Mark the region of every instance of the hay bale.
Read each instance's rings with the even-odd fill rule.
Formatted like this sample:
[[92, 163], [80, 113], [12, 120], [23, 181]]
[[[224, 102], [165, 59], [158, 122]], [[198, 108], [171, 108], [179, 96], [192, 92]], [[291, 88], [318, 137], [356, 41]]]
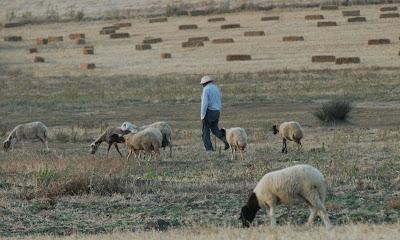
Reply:
[[84, 47], [83, 50], [83, 55], [93, 55], [94, 53], [94, 48], [90, 48]]
[[61, 42], [63, 41], [63, 36], [48, 36], [48, 43]]
[[319, 21], [321, 22], [317, 22], [317, 27], [324, 27], [337, 26], [337, 25], [336, 21]]
[[44, 58], [39, 56], [35, 56], [34, 58], [34, 62], [37, 63], [44, 63], [45, 61], [45, 59]]
[[12, 28], [22, 26], [24, 25], [24, 23], [16, 22], [9, 22], [4, 24], [4, 28]]
[[21, 41], [22, 41], [22, 37], [21, 36], [17, 36], [11, 35], [10, 36], [6, 36], [4, 37], [4, 41], [14, 42]]
[[182, 48], [188, 48], [199, 47], [203, 47], [204, 45], [205, 44], [201, 41], [192, 41], [190, 42], [182, 42]]
[[187, 24], [185, 25], [179, 25], [179, 30], [187, 30], [196, 29], [199, 27], [195, 24]]
[[188, 39], [188, 42], [199, 41], [203, 42], [205, 41], [209, 41], [209, 38], [206, 36], [202, 37], [192, 37]]
[[83, 70], [95, 69], [96, 67], [94, 63], [88, 63], [86, 64], [80, 64], [80, 69]]
[[398, 18], [400, 17], [399, 13], [387, 13], [383, 14], [380, 14], [380, 18]]
[[144, 44], [154, 44], [162, 42], [162, 38], [146, 38], [141, 42]]
[[324, 16], [322, 15], [306, 15], [305, 18], [305, 20], [323, 20], [324, 18]]
[[104, 30], [115, 30], [115, 31], [120, 29], [120, 27], [115, 25], [111, 26], [106, 26], [101, 29]]
[[164, 22], [168, 22], [168, 19], [165, 17], [161, 18], [157, 18], [149, 19], [149, 23], [157, 23]]
[[355, 17], [360, 16], [360, 10], [348, 10], [346, 11], [342, 11], [343, 18], [344, 17]]
[[358, 57], [343, 57], [339, 58], [336, 58], [335, 63], [336, 64], [355, 64], [360, 63], [360, 58]]
[[397, 6], [387, 6], [389, 7], [384, 7], [380, 8], [380, 11], [384, 12], [387, 11], [397, 11], [398, 10]]
[[329, 55], [315, 55], [314, 57], [313, 55], [311, 61], [313, 62], [317, 62], [321, 63], [326, 62], [335, 62], [335, 56]]
[[109, 35], [111, 39], [117, 39], [126, 38], [130, 38], [130, 34], [128, 33], [114, 33]]
[[171, 53], [161, 53], [160, 57], [161, 55], [161, 59], [168, 59], [172, 58], [172, 57]]
[[99, 34], [102, 35], [107, 35], [115, 33], [116, 31], [117, 30], [113, 29], [109, 28], [111, 29], [104, 29], [100, 30]]
[[37, 38], [36, 40], [36, 44], [39, 45], [44, 45], [48, 44], [48, 39], [46, 38]]
[[299, 41], [304, 41], [304, 37], [302, 36], [285, 36], [284, 38], [283, 36], [283, 40], [284, 42]]
[[208, 22], [218, 22], [225, 21], [225, 18], [223, 17], [213, 17], [215, 18], [210, 18], [209, 17]]
[[390, 44], [390, 39], [371, 39], [369, 40], [368, 41], [368, 45], [375, 45], [386, 44]]
[[266, 16], [264, 17], [263, 18], [262, 16], [261, 21], [276, 21], [280, 19], [280, 17], [278, 16]]
[[337, 5], [324, 5], [320, 7], [320, 10], [324, 11], [337, 10], [339, 9]]
[[238, 54], [234, 54], [232, 55], [227, 55], [226, 58], [227, 61], [246, 61], [251, 60], [251, 55], [244, 55]]
[[70, 34], [69, 35], [69, 39], [72, 40], [79, 39], [83, 39], [85, 38], [85, 34], [83, 33], [72, 33]]
[[30, 48], [29, 51], [29, 53], [37, 53], [38, 52], [37, 48]]
[[139, 45], [135, 45], [135, 49], [139, 51], [146, 50], [148, 50], [152, 49], [151, 45], [149, 44], [137, 44]]
[[203, 16], [207, 15], [207, 12], [204, 10], [191, 10], [193, 11], [188, 11], [188, 15], [191, 16]]
[[220, 28], [223, 29], [227, 29], [240, 28], [240, 24], [224, 24], [223, 26], [222, 24]]
[[213, 38], [212, 43], [216, 44], [229, 43], [234, 43], [234, 39], [230, 38], [221, 38], [219, 39], [214, 39]]
[[80, 45], [85, 44], [85, 39], [81, 39], [83, 38], [79, 39], [76, 39], [74, 40], [77, 45]]
[[265, 32], [263, 31], [246, 31], [248, 32], [244, 32], [244, 36], [250, 36], [248, 37], [257, 36], [265, 36]]
[[133, 25], [129, 22], [125, 22], [121, 23], [118, 23], [113, 25], [119, 28], [127, 27], [131, 27]]
[[348, 22], [366, 22], [366, 18], [364, 17], [350, 17], [352, 18], [348, 18]]

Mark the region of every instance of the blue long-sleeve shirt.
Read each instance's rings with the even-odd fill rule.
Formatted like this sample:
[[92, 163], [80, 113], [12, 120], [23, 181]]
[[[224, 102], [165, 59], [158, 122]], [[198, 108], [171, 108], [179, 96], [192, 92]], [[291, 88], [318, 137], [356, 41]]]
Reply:
[[201, 119], [204, 119], [205, 115], [206, 115], [207, 109], [212, 110], [221, 110], [221, 93], [218, 87], [213, 83], [208, 83], [203, 89], [201, 100]]

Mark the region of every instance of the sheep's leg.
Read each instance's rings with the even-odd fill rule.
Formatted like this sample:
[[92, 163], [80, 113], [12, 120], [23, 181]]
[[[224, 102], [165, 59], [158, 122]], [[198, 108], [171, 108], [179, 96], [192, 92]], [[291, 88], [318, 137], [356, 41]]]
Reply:
[[46, 147], [46, 151], [49, 152], [48, 141], [46, 138], [44, 141], [44, 143]]
[[270, 223], [271, 227], [275, 227], [276, 225], [275, 210], [275, 206], [270, 206], [270, 212], [269, 210], [270, 219]]
[[314, 207], [310, 206], [310, 215], [306, 224], [308, 226], [312, 225], [314, 221], [315, 216], [317, 212], [317, 211]]
[[112, 145], [112, 143], [109, 143], [107, 151], [107, 158], [106, 156], [107, 160], [109, 156], [109, 152]]
[[231, 161], [234, 161], [235, 157], [235, 153], [233, 147], [231, 147]]
[[325, 208], [323, 207], [322, 209], [318, 210], [318, 214], [323, 221], [325, 225], [325, 226], [327, 229], [331, 229], [332, 227], [331, 223], [330, 222], [328, 214]]
[[119, 149], [117, 144], [115, 143], [114, 142], [114, 146], [119, 154], [122, 159], [122, 154]]
[[241, 160], [244, 161], [245, 160], [244, 156], [244, 152], [243, 154], [244, 150], [242, 148], [240, 151], [241, 156]]
[[172, 144], [173, 143], [169, 142], [170, 154], [170, 158], [172, 158]]
[[283, 141], [282, 152], [283, 153], [285, 153], [286, 152], [287, 154], [287, 141], [284, 137]]
[[316, 192], [312, 192], [307, 199], [307, 200], [312, 207], [316, 210], [317, 213], [320, 217], [324, 223], [326, 228], [329, 229], [331, 228], [331, 224], [329, 219], [328, 214], [324, 206], [324, 205], [320, 199], [319, 194]]
[[131, 156], [133, 151], [131, 150], [133, 149], [130, 149], [127, 156], [127, 161], [129, 161], [130, 156]]
[[21, 140], [22, 147], [22, 151], [25, 152], [25, 145], [23, 140]]

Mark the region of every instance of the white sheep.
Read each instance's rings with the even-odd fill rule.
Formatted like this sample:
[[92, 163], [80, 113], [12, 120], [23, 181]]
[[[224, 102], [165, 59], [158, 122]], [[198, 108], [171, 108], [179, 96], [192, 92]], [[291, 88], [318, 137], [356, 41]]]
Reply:
[[280, 125], [278, 130], [277, 125], [273, 125], [272, 130], [275, 136], [278, 132], [279, 133], [282, 139], [283, 143], [282, 149], [282, 153], [287, 153], [287, 141], [293, 141], [297, 143], [300, 148], [301, 146], [301, 140], [303, 137], [303, 131], [301, 126], [298, 122], [292, 121], [288, 122], [284, 122]]
[[137, 155], [142, 149], [146, 153], [150, 154], [150, 160], [151, 158], [151, 154], [154, 152], [159, 162], [160, 158], [160, 153], [159, 149], [161, 148], [162, 140], [162, 134], [157, 128], [150, 127], [135, 133], [130, 133], [124, 136], [126, 145], [129, 151], [127, 158], [128, 161], [133, 152], [140, 165], [140, 161], [137, 159]]
[[[18, 143], [16, 142], [21, 142], [24, 148], [24, 140], [30, 140], [37, 139], [41, 141], [43, 145], [43, 147], [45, 146], [47, 151], [49, 150], [48, 145], [48, 129], [44, 123], [40, 122], [29, 122], [31, 123], [21, 124], [16, 126], [11, 132], [6, 139], [3, 144], [4, 150], [7, 151], [12, 145]], [[12, 140], [14, 139], [14, 143], [12, 143], [13, 141]]]
[[236, 159], [236, 151], [240, 151], [241, 156], [241, 160], [244, 160], [244, 156], [243, 153], [247, 145], [247, 135], [244, 129], [239, 127], [234, 127], [236, 128], [222, 129], [220, 130], [226, 133], [223, 134], [226, 134], [226, 139], [231, 148], [232, 157], [231, 158], [232, 161]]
[[164, 150], [166, 146], [169, 146], [170, 152], [170, 157], [172, 157], [172, 128], [167, 122], [161, 121], [146, 125], [145, 125], [139, 128], [135, 126], [135, 125], [129, 122], [125, 122], [121, 125], [121, 129], [130, 131], [133, 133], [143, 130], [147, 128], [152, 127], [160, 130], [162, 134], [163, 139], [162, 140], [162, 144], [161, 146]]
[[276, 221], [274, 213], [276, 205], [280, 203], [287, 205], [291, 205], [298, 200], [305, 202], [310, 209], [310, 215], [307, 222], [307, 225], [312, 225], [315, 217], [315, 213], [319, 215], [328, 229], [331, 227], [329, 217], [324, 205], [327, 191], [327, 185], [324, 177], [319, 170], [309, 165], [297, 165], [280, 170], [267, 173], [258, 183], [251, 194], [246, 205], [241, 210], [240, 218], [242, 221], [244, 227], [249, 227], [251, 223], [254, 219], [258, 210], [261, 208], [265, 209], [269, 207], [271, 226], [276, 226]]

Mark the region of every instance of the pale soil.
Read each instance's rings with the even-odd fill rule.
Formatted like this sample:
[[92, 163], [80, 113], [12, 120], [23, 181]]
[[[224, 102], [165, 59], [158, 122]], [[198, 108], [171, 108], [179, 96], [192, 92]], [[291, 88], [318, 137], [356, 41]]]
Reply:
[[[2, 52], [0, 63], [9, 68], [33, 74], [38, 77], [49, 76], [82, 76], [86, 75], [105, 76], [133, 74], [146, 75], [158, 75], [175, 73], [183, 74], [255, 72], [282, 69], [327, 69], [369, 67], [373, 66], [400, 67], [398, 53], [400, 46], [398, 28], [400, 19], [379, 19], [381, 5], [341, 7], [346, 10], [361, 9], [361, 15], [367, 17], [367, 23], [348, 23], [339, 11], [321, 11], [317, 8], [309, 9], [294, 9], [276, 10], [267, 13], [259, 12], [246, 12], [223, 15], [228, 21], [220, 23], [207, 23], [207, 17], [171, 17], [167, 23], [149, 24], [147, 19], [129, 20], [133, 27], [120, 29], [119, 32], [129, 32], [132, 38], [113, 40], [104, 35], [99, 35], [99, 30], [104, 26], [110, 25], [116, 21], [103, 21], [25, 26], [20, 28], [4, 29], [0, 33], [0, 45]], [[42, 64], [33, 63], [34, 54], [29, 54], [28, 49], [36, 45], [35, 38], [55, 35], [64, 35], [64, 42], [42, 46], [37, 46], [39, 51], [36, 55], [44, 57], [47, 62]], [[192, 37], [207, 36], [211, 39], [220, 38], [234, 38], [235, 44], [213, 44], [207, 41], [202, 48], [182, 48], [181, 43]], [[346, 57], [357, 56], [361, 58], [361, 64], [339, 65], [332, 63], [311, 63], [312, 55], [334, 55], [338, 57]], [[66, 37], [73, 32], [82, 32], [86, 34], [87, 45], [94, 45], [96, 55], [82, 56], [82, 46], [76, 45]], [[310, 14], [323, 14], [326, 20], [338, 21], [338, 27], [316, 28], [316, 21], [305, 21], [304, 16]], [[152, 50], [136, 52], [135, 48], [145, 37], [162, 37], [164, 42], [152, 45]], [[227, 62], [225, 58], [227, 54], [250, 54], [253, 61], [239, 62]], [[388, 38], [393, 42], [388, 45], [369, 46], [366, 41], [377, 38]], [[18, 43], [3, 42], [2, 38], [7, 35], [21, 35], [25, 41]], [[264, 30], [267, 36], [257, 37], [244, 37], [243, 32], [253, 30]], [[292, 35], [304, 36], [305, 42], [283, 42], [282, 37]], [[241, 29], [220, 30], [220, 25], [227, 23], [241, 23]], [[79, 64], [85, 62], [95, 63], [97, 68], [91, 71], [79, 70]], [[197, 24], [200, 28], [196, 30], [179, 31], [178, 26], [182, 24]], [[259, 19], [265, 15], [280, 15], [281, 21], [263, 22]], [[172, 53], [172, 59], [161, 60], [159, 55], [164, 52]]]

